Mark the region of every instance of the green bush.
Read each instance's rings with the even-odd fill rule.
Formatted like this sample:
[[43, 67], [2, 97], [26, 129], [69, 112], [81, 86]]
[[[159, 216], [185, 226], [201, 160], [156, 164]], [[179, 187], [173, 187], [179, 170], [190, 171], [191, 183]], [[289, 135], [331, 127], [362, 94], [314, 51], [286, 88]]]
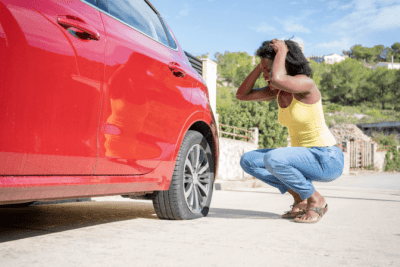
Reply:
[[340, 105], [332, 103], [333, 104], [329, 104], [326, 108], [326, 112], [330, 112], [341, 111], [343, 110], [343, 107]]
[[[278, 121], [278, 107], [276, 101], [267, 102], [265, 101], [260, 102], [254, 101], [241, 101], [234, 98], [230, 107], [224, 110], [220, 110], [219, 117], [219, 123], [226, 125], [244, 129], [248, 129], [252, 127], [257, 127], [259, 130], [259, 148], [266, 148], [287, 147], [287, 140], [288, 132], [287, 128], [280, 125]], [[232, 132], [232, 130], [226, 127], [225, 132]], [[233, 138], [232, 136], [222, 135], [222, 137], [229, 138]], [[245, 139], [237, 138], [239, 140], [243, 140]]]
[[384, 168], [385, 171], [400, 171], [400, 152], [395, 145], [390, 150], [388, 150], [385, 157], [386, 163], [385, 167]]
[[400, 142], [398, 138], [395, 134], [387, 135], [384, 134], [380, 132], [378, 133], [374, 133], [372, 134], [373, 140], [382, 146], [393, 146], [398, 147], [396, 146], [400, 145]]
[[373, 108], [375, 109], [368, 110], [364, 113], [367, 115], [374, 117], [382, 117], [382, 116], [381, 112], [377, 109]]
[[362, 107], [358, 106], [344, 106], [343, 108], [343, 112], [347, 114], [352, 115], [356, 113], [360, 113], [359, 114], [363, 113], [362, 111]]
[[400, 145], [400, 141], [398, 138], [395, 134], [387, 135], [382, 134], [384, 133], [374, 133], [373, 136], [373, 140], [377, 142], [380, 146], [389, 147], [387, 146], [391, 147], [386, 153], [385, 157], [386, 163], [384, 167], [385, 172], [386, 171], [400, 171], [400, 153], [398, 149], [396, 148]]

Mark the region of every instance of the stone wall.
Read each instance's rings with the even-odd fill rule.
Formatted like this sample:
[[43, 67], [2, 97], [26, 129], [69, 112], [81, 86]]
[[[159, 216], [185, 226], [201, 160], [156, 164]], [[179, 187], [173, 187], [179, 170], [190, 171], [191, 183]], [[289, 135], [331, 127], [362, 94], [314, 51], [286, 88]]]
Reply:
[[220, 152], [219, 161], [219, 165], [217, 176], [217, 180], [234, 181], [242, 181], [253, 177], [244, 172], [240, 165], [240, 160], [242, 155], [247, 152], [258, 149], [257, 143], [253, 142], [248, 142], [230, 139], [224, 138], [220, 138], [219, 141]]
[[366, 142], [370, 142], [372, 141], [371, 137], [368, 136], [363, 133], [363, 131], [353, 124], [348, 124], [342, 123], [344, 124], [337, 124], [330, 128], [331, 133], [333, 134], [337, 142], [340, 143], [348, 141], [352, 141], [361, 142], [365, 141]]
[[378, 143], [374, 142], [371, 138], [363, 133], [363, 131], [353, 124], [338, 124], [330, 128], [331, 133], [333, 134], [335, 138], [338, 143], [343, 143], [343, 142], [347, 143], [346, 148], [347, 146], [347, 152], [345, 151], [343, 152], [345, 156], [345, 166], [343, 174], [348, 174], [350, 167], [350, 141], [354, 141], [360, 150], [363, 142], [369, 142], [374, 144], [374, 168], [379, 171], [383, 171], [383, 168], [385, 163], [385, 159], [386, 151], [384, 150], [380, 150]]

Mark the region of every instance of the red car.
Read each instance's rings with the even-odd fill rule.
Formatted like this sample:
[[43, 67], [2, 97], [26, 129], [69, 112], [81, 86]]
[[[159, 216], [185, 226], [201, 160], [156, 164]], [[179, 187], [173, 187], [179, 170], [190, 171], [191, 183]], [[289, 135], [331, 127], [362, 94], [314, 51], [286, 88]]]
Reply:
[[145, 195], [152, 198], [157, 215], [163, 219], [190, 219], [206, 216], [210, 205], [218, 159], [218, 138], [216, 125], [209, 103], [207, 88], [202, 78], [191, 66], [186, 56], [165, 21], [148, 0], [124, 0], [114, 1], [98, 0], [38, 1], [16, 0], [0, 0], [0, 199], [0, 204], [13, 204], [52, 200], [113, 195]]

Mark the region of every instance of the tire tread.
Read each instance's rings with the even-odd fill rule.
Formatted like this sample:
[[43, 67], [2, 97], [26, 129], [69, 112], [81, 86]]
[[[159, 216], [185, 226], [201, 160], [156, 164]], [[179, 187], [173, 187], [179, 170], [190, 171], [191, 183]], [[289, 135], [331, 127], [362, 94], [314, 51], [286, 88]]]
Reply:
[[[192, 213], [186, 206], [185, 199], [182, 199], [180, 191], [182, 190], [181, 186], [183, 186], [182, 181], [180, 176], [182, 171], [182, 160], [185, 160], [186, 156], [184, 152], [189, 149], [190, 144], [198, 140], [202, 140], [199, 142], [202, 142], [204, 138], [199, 132], [189, 130], [183, 140], [179, 151], [172, 176], [170, 186], [168, 191], [158, 191], [153, 201], [154, 208], [158, 217], [161, 219], [180, 220], [184, 220], [197, 218], [205, 216], [208, 214], [208, 206], [206, 211], [203, 211], [199, 214]], [[210, 163], [210, 169], [212, 166], [212, 175], [213, 173], [213, 158], [209, 159]], [[212, 182], [210, 192], [210, 200], [211, 202], [213, 181]], [[210, 149], [208, 143], [206, 141], [207, 151], [211, 150]]]

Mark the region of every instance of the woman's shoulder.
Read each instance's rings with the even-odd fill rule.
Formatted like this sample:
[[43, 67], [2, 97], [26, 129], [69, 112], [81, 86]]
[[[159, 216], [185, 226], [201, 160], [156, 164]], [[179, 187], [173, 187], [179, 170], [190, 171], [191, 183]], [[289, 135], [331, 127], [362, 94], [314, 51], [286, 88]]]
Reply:
[[307, 104], [314, 104], [320, 101], [322, 96], [321, 97], [321, 93], [315, 84], [314, 82], [312, 87], [306, 92], [299, 93], [295, 94], [295, 98], [301, 102]]

